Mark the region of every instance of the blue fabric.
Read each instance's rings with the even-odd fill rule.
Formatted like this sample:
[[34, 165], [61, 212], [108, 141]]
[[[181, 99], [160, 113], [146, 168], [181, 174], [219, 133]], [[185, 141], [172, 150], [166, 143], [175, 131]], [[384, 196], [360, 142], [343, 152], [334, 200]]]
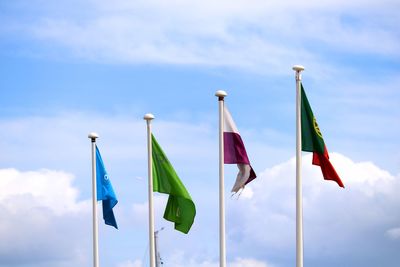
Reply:
[[97, 201], [102, 200], [103, 217], [105, 224], [113, 226], [118, 229], [115, 217], [113, 212], [113, 208], [118, 202], [107, 173], [104, 166], [99, 150], [96, 145], [96, 175], [97, 181], [96, 179], [97, 193]]

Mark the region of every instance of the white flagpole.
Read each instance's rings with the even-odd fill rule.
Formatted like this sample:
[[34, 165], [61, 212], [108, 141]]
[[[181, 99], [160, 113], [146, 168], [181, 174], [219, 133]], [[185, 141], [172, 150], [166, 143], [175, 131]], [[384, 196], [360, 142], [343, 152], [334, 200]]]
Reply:
[[225, 220], [224, 187], [224, 140], [223, 136], [224, 124], [224, 99], [227, 95], [226, 91], [219, 90], [214, 94], [218, 97], [219, 105], [219, 219], [220, 225], [219, 223], [220, 239], [220, 267], [226, 267], [226, 252], [225, 231]]
[[302, 188], [301, 165], [302, 160], [301, 149], [302, 144], [301, 129], [301, 73], [304, 69], [304, 67], [299, 65], [294, 65], [293, 69], [296, 73], [296, 131], [296, 267], [303, 267], [303, 219], [302, 196]]
[[154, 219], [153, 196], [153, 186], [152, 163], [152, 150], [151, 127], [151, 122], [154, 118], [154, 115], [149, 113], [144, 115], [144, 119], [147, 123], [147, 136], [148, 158], [148, 187], [149, 209], [149, 243], [150, 247], [149, 251], [150, 263], [150, 267], [155, 267], [155, 253], [154, 230]]
[[93, 222], [92, 220], [93, 228], [93, 266], [95, 267], [99, 267], [98, 243], [98, 229], [97, 208], [97, 195], [96, 174], [96, 138], [98, 138], [99, 137], [97, 133], [91, 133], [87, 137], [91, 139], [92, 165], [92, 206]]

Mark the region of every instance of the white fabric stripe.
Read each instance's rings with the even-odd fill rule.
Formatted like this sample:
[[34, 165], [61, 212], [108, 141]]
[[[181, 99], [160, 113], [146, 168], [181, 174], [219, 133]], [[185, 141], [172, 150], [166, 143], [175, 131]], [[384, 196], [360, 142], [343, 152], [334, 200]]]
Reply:
[[224, 106], [224, 132], [231, 132], [236, 133], [240, 135], [240, 134], [236, 126], [235, 122], [234, 122], [230, 113], [228, 109], [227, 108], [226, 103]]
[[244, 164], [237, 164], [237, 166], [239, 170], [235, 183], [231, 191], [232, 192], [237, 193], [239, 190], [244, 188], [246, 183], [250, 176], [250, 173], [251, 169], [250, 165]]

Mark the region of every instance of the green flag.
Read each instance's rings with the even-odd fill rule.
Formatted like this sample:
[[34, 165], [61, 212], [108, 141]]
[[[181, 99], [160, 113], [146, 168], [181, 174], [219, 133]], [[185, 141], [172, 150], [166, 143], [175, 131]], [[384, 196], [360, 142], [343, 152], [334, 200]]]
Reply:
[[344, 188], [344, 185], [329, 159], [329, 155], [321, 132], [306, 95], [302, 83], [301, 86], [301, 119], [302, 151], [313, 152], [313, 159], [312, 163], [321, 167], [324, 179], [328, 180], [332, 180], [336, 182], [339, 186]]
[[321, 154], [325, 154], [325, 145], [323, 137], [312, 110], [306, 95], [302, 83], [301, 86], [301, 119], [302, 141], [302, 151], [315, 152]]
[[180, 180], [174, 169], [153, 135], [152, 136], [152, 158], [153, 162], [152, 166], [153, 182], [153, 191], [162, 193], [169, 194], [167, 205], [164, 214], [164, 218], [167, 220], [175, 223], [175, 229], [184, 233], [188, 233], [193, 223], [196, 212], [195, 206], [190, 196], [182, 182]]

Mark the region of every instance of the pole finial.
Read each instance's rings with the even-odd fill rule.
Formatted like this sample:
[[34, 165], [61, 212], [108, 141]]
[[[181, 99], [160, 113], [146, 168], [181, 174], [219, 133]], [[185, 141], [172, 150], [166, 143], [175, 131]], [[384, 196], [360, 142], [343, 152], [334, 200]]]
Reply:
[[305, 68], [301, 65], [294, 65], [292, 69], [297, 72], [295, 73], [296, 79], [296, 81], [301, 81], [302, 77], [301, 76], [301, 70], [302, 72]]
[[147, 121], [150, 121], [154, 119], [155, 118], [153, 114], [149, 113], [148, 113], [144, 115], [143, 119]]
[[296, 71], [296, 72], [300, 72], [304, 70], [305, 69], [304, 66], [300, 65], [294, 65], [292, 69]]
[[100, 137], [99, 136], [97, 133], [93, 132], [92, 132], [88, 134], [88, 138], [89, 138], [93, 141], [91, 142], [95, 142], [96, 139]]
[[217, 100], [222, 101], [225, 99], [223, 98], [227, 96], [227, 95], [226, 91], [222, 90], [217, 90], [215, 94], [215, 97], [216, 95], [219, 99]]

